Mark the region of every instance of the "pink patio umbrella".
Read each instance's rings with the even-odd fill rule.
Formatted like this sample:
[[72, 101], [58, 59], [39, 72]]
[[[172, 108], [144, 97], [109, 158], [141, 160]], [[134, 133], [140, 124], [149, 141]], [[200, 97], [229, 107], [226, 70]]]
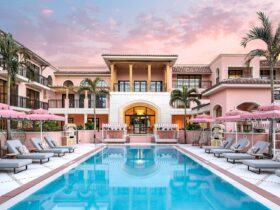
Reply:
[[203, 123], [203, 138], [204, 136], [204, 123], [210, 123], [214, 122], [214, 121], [210, 115], [202, 114], [200, 115], [198, 115], [194, 118], [190, 120], [191, 122], [198, 123]]
[[275, 120], [279, 120], [280, 118], [280, 104], [275, 103], [271, 103], [273, 104], [263, 106], [259, 106], [258, 111], [248, 114], [245, 114], [241, 115], [241, 118], [245, 120], [249, 119], [252, 120], [271, 120], [272, 124], [273, 124], [272, 129], [273, 147], [273, 154], [275, 157], [276, 151], [276, 129]]
[[55, 115], [50, 113], [46, 110], [40, 109], [35, 110], [31, 111], [29, 115], [27, 115], [30, 120], [36, 121], [40, 121], [40, 134], [41, 142], [43, 139], [43, 129], [42, 127], [43, 121], [65, 121], [65, 118], [61, 116]]
[[244, 111], [238, 110], [232, 110], [228, 112], [226, 112], [225, 116], [219, 117], [216, 118], [216, 121], [221, 122], [233, 122], [235, 123], [234, 127], [235, 125], [235, 141], [237, 142], [238, 135], [237, 128], [237, 122], [240, 121], [241, 121], [241, 116], [242, 114], [246, 114], [249, 113]]

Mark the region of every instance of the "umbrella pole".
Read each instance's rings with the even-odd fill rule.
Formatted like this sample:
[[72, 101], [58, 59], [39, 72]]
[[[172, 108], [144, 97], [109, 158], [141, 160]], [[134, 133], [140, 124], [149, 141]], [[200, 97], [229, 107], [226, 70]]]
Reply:
[[276, 136], [275, 129], [276, 131], [275, 127], [275, 123], [273, 119], [272, 121], [272, 126], [273, 124], [272, 131], [273, 145], [273, 157], [275, 157], [276, 151]]
[[251, 135], [252, 135], [251, 140], [251, 149], [253, 147], [254, 143], [254, 134], [253, 121], [251, 121], [252, 126], [252, 130]]
[[43, 131], [42, 126], [43, 122], [41, 120], [40, 123], [40, 127], [41, 133], [40, 131], [41, 135], [40, 134], [41, 138], [41, 142], [43, 139], [43, 133], [42, 133]]
[[238, 134], [237, 133], [237, 122], [235, 122], [235, 143], [237, 143]]

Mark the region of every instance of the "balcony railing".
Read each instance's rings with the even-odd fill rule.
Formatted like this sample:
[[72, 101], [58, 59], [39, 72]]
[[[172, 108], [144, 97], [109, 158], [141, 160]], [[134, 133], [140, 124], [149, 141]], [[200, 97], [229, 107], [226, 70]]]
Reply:
[[45, 86], [46, 86], [50, 85], [48, 83], [48, 79], [45, 77], [37, 73], [33, 73], [35, 74], [33, 76], [29, 70], [28, 72], [28, 69], [24, 67], [20, 67], [18, 71], [18, 74], [24, 77], [41, 84]]
[[212, 85], [212, 81], [201, 81], [200, 83], [194, 84], [192, 84], [188, 83], [190, 84], [185, 83], [187, 84], [178, 83], [176, 79], [174, 82], [173, 80], [173, 89], [180, 89], [184, 86], [186, 86], [188, 88], [196, 88], [207, 89], [211, 87]]
[[[149, 85], [147, 83], [141, 84], [138, 83], [137, 85], [134, 83], [132, 83], [132, 87], [131, 88], [132, 92], [165, 92], [166, 90], [166, 84], [161, 83], [159, 86], [159, 84], [155, 85], [151, 84], [149, 88]], [[130, 92], [130, 84], [129, 82], [124, 84], [115, 83], [114, 86], [114, 92]]]
[[[16, 95], [12, 94], [10, 97], [10, 105], [12, 106], [25, 108], [30, 109], [37, 109], [41, 108], [44, 109], [48, 109], [48, 103], [37, 100], [30, 99], [26, 97]], [[6, 103], [7, 101], [7, 95], [2, 93], [1, 95], [0, 93], [0, 102], [2, 103]]]
[[49, 108], [64, 108], [65, 106], [62, 100], [60, 99], [51, 99], [53, 100], [49, 100], [48, 104], [49, 102]]

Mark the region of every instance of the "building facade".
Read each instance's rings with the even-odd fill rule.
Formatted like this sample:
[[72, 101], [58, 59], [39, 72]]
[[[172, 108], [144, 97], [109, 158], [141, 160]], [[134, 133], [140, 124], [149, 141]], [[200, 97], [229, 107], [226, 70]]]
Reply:
[[[30, 79], [28, 70], [20, 67], [16, 82], [12, 89], [10, 102], [14, 109], [24, 111], [40, 108], [47, 109], [51, 112], [66, 117], [66, 122], [84, 126], [86, 122], [93, 121], [93, 106], [96, 102], [97, 126], [99, 130], [103, 123], [119, 122], [128, 124], [130, 133], [141, 134], [152, 132], [154, 123], [177, 123], [181, 129], [183, 124], [184, 111], [180, 103], [170, 106], [170, 94], [173, 89], [180, 89], [184, 86], [197, 89], [197, 96], [201, 100], [201, 105], [191, 104], [187, 111], [188, 119], [197, 114], [207, 113], [214, 117], [222, 116], [228, 111], [235, 109], [253, 111], [260, 105], [270, 103], [270, 76], [267, 61], [256, 58], [247, 67], [244, 62], [245, 54], [221, 54], [208, 64], [198, 65], [188, 65], [176, 64], [177, 55], [111, 54], [103, 54], [104, 66], [63, 66], [55, 68], [47, 61], [30, 51], [32, 55], [29, 61], [36, 71], [35, 77]], [[102, 79], [97, 86], [108, 89], [109, 95], [97, 95], [95, 100], [90, 92], [80, 92], [80, 87], [85, 85], [85, 78], [94, 79], [98, 77]], [[7, 73], [3, 67], [0, 56], [0, 102], [6, 103], [6, 87]], [[275, 71], [275, 99], [279, 100], [280, 72], [280, 63], [276, 64]]]

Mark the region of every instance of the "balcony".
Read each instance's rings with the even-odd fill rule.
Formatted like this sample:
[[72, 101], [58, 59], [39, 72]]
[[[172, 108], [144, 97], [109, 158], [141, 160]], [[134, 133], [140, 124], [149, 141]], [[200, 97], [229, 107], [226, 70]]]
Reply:
[[[33, 100], [26, 97], [15, 95], [12, 94], [10, 100], [10, 105], [12, 106], [24, 108], [29, 109], [37, 109], [41, 108], [44, 109], [48, 109], [48, 103], [37, 100]], [[2, 103], [6, 103], [6, 94], [0, 94], [0, 102]]]
[[[84, 99], [74, 99], [76, 100], [69, 99], [69, 106], [61, 99], [51, 99], [53, 100], [49, 100], [49, 108], [84, 108], [88, 107], [89, 108], [93, 108], [94, 106], [94, 100], [88, 100], [88, 104], [86, 104], [86, 100]], [[107, 104], [108, 97], [98, 97], [96, 101], [96, 108], [99, 108], [104, 109], [108, 107]]]
[[37, 73], [36, 72], [33, 76], [27, 69], [28, 68], [22, 67], [20, 67], [18, 71], [18, 74], [26, 78], [43, 85], [45, 86], [49, 86], [48, 79], [45, 77]]
[[[131, 88], [132, 92], [166, 92], [166, 86], [164, 83], [160, 82], [157, 83], [154, 81], [151, 82], [150, 89], [148, 86], [147, 82], [142, 81], [138, 83], [135, 83], [135, 82], [131, 84], [132, 86]], [[130, 83], [128, 82], [124, 83], [115, 83], [114, 86], [114, 92], [130, 92]], [[147, 90], [151, 89], [150, 90], [150, 91]]]
[[184, 83], [186, 84], [178, 83], [178, 81], [176, 80], [172, 82], [173, 86], [172, 84], [173, 89], [181, 89], [184, 85], [188, 88], [203, 89], [207, 89], [211, 87], [212, 85], [212, 81], [201, 81], [198, 83]]

